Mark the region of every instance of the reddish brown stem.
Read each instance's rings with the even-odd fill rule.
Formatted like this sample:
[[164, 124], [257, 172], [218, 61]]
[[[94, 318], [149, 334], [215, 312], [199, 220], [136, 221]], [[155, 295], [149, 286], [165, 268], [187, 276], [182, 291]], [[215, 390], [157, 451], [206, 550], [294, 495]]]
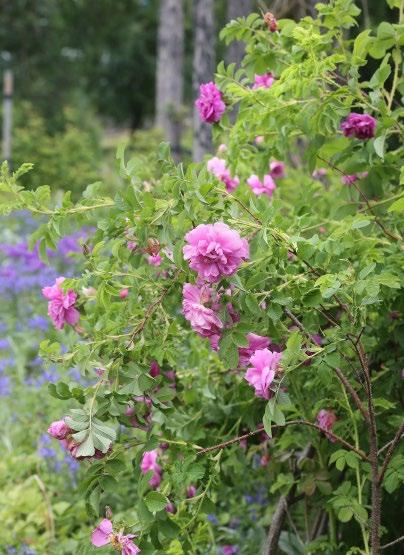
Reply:
[[[233, 444], [262, 432], [263, 428], [261, 428], [248, 433], [231, 439], [216, 445], [201, 449], [197, 453], [197, 455], [202, 455], [217, 450], [223, 449]], [[362, 450], [358, 449], [354, 446], [339, 436], [331, 432], [327, 431], [327, 436], [346, 447], [348, 449], [358, 454], [363, 460], [367, 461], [369, 460], [366, 454]], [[291, 420], [293, 421], [288, 421], [283, 425], [273, 425], [272, 429], [280, 429], [292, 425], [301, 425], [311, 427], [323, 433], [325, 432], [320, 426], [311, 422], [304, 420]]]
[[379, 475], [379, 484], [381, 485], [383, 481], [388, 465], [392, 457], [394, 450], [400, 441], [402, 436], [404, 432], [404, 424], [401, 424], [398, 429], [394, 438], [390, 444], [390, 446], [388, 450]]

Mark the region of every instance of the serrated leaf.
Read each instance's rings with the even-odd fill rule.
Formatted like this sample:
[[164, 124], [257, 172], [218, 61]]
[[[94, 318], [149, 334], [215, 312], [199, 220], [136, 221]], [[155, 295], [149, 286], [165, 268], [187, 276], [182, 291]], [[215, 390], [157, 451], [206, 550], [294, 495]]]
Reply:
[[169, 501], [161, 492], [152, 491], [145, 496], [144, 501], [149, 511], [153, 513], [163, 510]]

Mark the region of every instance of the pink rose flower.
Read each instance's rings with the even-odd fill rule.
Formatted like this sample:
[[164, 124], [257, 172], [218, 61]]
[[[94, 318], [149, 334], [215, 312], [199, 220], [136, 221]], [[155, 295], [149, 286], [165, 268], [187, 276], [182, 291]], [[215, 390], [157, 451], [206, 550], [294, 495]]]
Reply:
[[129, 293], [129, 291], [126, 287], [125, 289], [122, 289], [119, 293], [120, 298], [123, 299], [127, 297]]
[[270, 174], [273, 179], [284, 178], [285, 176], [285, 165], [284, 163], [280, 161], [275, 160], [270, 163]]
[[248, 341], [248, 347], [241, 347], [238, 349], [239, 357], [239, 366], [244, 367], [248, 366], [251, 357], [257, 350], [262, 349], [268, 348], [270, 344], [270, 339], [253, 333], [248, 333], [246, 337]]
[[335, 442], [335, 439], [327, 433], [331, 431], [337, 419], [335, 413], [332, 411], [321, 409], [317, 415], [317, 421], [320, 428], [324, 430], [326, 436], [331, 442]]
[[159, 253], [154, 255], [149, 255], [148, 258], [148, 264], [154, 266], [160, 266], [162, 262], [162, 258]]
[[95, 529], [92, 533], [91, 540], [92, 544], [96, 547], [101, 547], [111, 542], [113, 535], [113, 526], [111, 521], [107, 519], [103, 519], [99, 525]]
[[227, 192], [232, 192], [239, 184], [239, 178], [236, 176], [232, 179], [230, 172], [226, 167], [226, 161], [218, 157], [214, 157], [207, 162], [207, 170], [214, 175], [225, 184]]
[[132, 534], [124, 535], [121, 533], [114, 533], [112, 522], [108, 519], [103, 519], [101, 522], [92, 533], [91, 540], [92, 544], [96, 547], [102, 547], [110, 543], [112, 543], [114, 547], [121, 547], [121, 555], [137, 555], [141, 550], [131, 541], [135, 536]]
[[157, 462], [158, 452], [156, 449], [151, 451], [145, 451], [143, 455], [140, 467], [143, 474], [147, 474], [147, 472], [152, 471], [153, 473], [149, 481], [149, 485], [153, 488], [157, 488], [161, 481], [161, 476], [162, 470], [159, 464]]
[[223, 327], [223, 323], [212, 308], [204, 305], [212, 301], [212, 289], [205, 285], [200, 288], [198, 286], [187, 283], [183, 285], [183, 305], [182, 303], [184, 317], [190, 322], [192, 327], [197, 333], [203, 337], [219, 336]]
[[270, 88], [272, 85], [275, 79], [272, 73], [271, 72], [260, 75], [255, 75], [254, 83], [252, 87], [252, 89], [265, 88]]
[[195, 105], [199, 112], [201, 120], [208, 123], [214, 123], [219, 121], [226, 108], [225, 104], [222, 98], [222, 93], [213, 82], [210, 82], [205, 84], [201, 84], [199, 90], [199, 98], [195, 101]]
[[251, 356], [250, 361], [252, 367], [248, 369], [245, 375], [245, 379], [254, 387], [256, 396], [268, 399], [270, 398], [270, 387], [274, 379], [283, 353], [273, 352], [266, 348], [262, 349], [256, 350], [253, 356]]
[[77, 297], [76, 293], [72, 290], [70, 290], [66, 293], [61, 289], [60, 285], [66, 279], [63, 277], [59, 277], [53, 286], [43, 287], [42, 292], [43, 296], [49, 300], [48, 305], [48, 313], [54, 324], [57, 329], [62, 329], [65, 323], [73, 326], [78, 322], [80, 315], [77, 309], [74, 307]]
[[239, 268], [243, 260], [249, 259], [249, 248], [248, 243], [245, 239], [241, 238], [237, 231], [231, 229], [225, 224], [221, 222], [213, 224], [201, 224], [186, 234], [185, 238], [188, 244], [183, 249], [184, 259], [189, 261], [190, 268], [197, 271], [199, 279], [213, 283], [218, 281], [223, 277], [227, 277], [233, 275]]
[[262, 144], [264, 142], [265, 138], [264, 136], [256, 136], [255, 139], [255, 143], [258, 145]]
[[222, 555], [236, 555], [238, 552], [238, 547], [234, 545], [226, 544], [221, 547], [221, 551]]
[[218, 150], [219, 153], [223, 153], [227, 151], [227, 145], [223, 143], [219, 145]]
[[342, 176], [341, 181], [344, 185], [348, 185], [349, 186], [356, 182], [358, 180], [367, 177], [368, 173], [369, 172], [360, 172], [362, 173], [344, 175]]
[[264, 194], [270, 197], [273, 195], [273, 191], [276, 189], [276, 185], [271, 176], [272, 175], [266, 174], [264, 177], [262, 183], [257, 175], [253, 174], [247, 180], [248, 185], [250, 186], [254, 194], [258, 196]]
[[47, 431], [49, 435], [56, 439], [61, 440], [65, 439], [70, 432], [71, 431], [69, 427], [67, 425], [64, 420], [61, 420], [52, 422]]
[[376, 119], [371, 116], [367, 114], [362, 114], [353, 112], [344, 120], [343, 120], [340, 127], [343, 132], [344, 136], [349, 137], [354, 137], [361, 140], [365, 140], [369, 139], [373, 137], [375, 133]]

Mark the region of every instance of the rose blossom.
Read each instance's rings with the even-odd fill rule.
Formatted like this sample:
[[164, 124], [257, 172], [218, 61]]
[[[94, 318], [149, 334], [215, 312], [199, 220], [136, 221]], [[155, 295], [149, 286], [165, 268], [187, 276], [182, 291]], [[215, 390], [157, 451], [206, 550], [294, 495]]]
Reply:
[[199, 112], [201, 120], [208, 123], [214, 123], [219, 121], [226, 108], [225, 104], [223, 101], [221, 92], [212, 81], [205, 84], [201, 84], [199, 88], [199, 98], [195, 101], [195, 105]]
[[121, 555], [137, 555], [141, 550], [131, 541], [135, 536], [132, 534], [124, 535], [121, 533], [114, 533], [112, 522], [108, 519], [103, 519], [99, 525], [95, 529], [92, 533], [91, 542], [95, 547], [101, 547], [111, 543], [114, 548], [121, 548]]
[[198, 286], [187, 283], [183, 285], [183, 313], [185, 318], [190, 322], [192, 327], [197, 333], [203, 337], [219, 336], [224, 325], [213, 309], [204, 305], [212, 301], [212, 289], [205, 285], [200, 288]]
[[252, 87], [252, 89], [265, 88], [270, 88], [272, 85], [275, 79], [272, 73], [270, 72], [269, 72], [264, 74], [260, 75], [255, 74], [254, 83]]
[[199, 279], [213, 283], [218, 281], [223, 277], [227, 277], [233, 275], [238, 269], [243, 261], [249, 257], [249, 249], [248, 242], [244, 239], [240, 237], [239, 233], [222, 222], [218, 222], [214, 224], [201, 224], [186, 234], [185, 238], [188, 244], [183, 247], [184, 260], [189, 260], [190, 268], [197, 271]]
[[238, 349], [239, 357], [239, 366], [244, 367], [248, 366], [251, 357], [257, 350], [262, 349], [268, 348], [270, 344], [270, 339], [253, 333], [247, 333], [248, 347], [241, 347]]
[[332, 411], [321, 409], [317, 415], [317, 420], [319, 427], [325, 431], [326, 436], [331, 442], [335, 442], [335, 439], [329, 434], [327, 432], [331, 431], [337, 419], [335, 413]]
[[319, 180], [327, 174], [327, 169], [325, 168], [316, 168], [312, 173], [312, 177], [315, 179], [319, 179]]
[[64, 420], [61, 420], [52, 422], [47, 431], [49, 435], [56, 439], [61, 440], [65, 439], [68, 434], [69, 434], [71, 430], [70, 429], [67, 425]]
[[376, 123], [376, 119], [371, 116], [367, 114], [362, 114], [353, 112], [344, 120], [343, 120], [340, 127], [343, 132], [344, 136], [349, 137], [354, 137], [358, 139], [364, 140], [372, 138], [374, 136]]
[[148, 258], [148, 264], [154, 266], [160, 266], [162, 262], [162, 258], [159, 253], [154, 255], [149, 255]]
[[126, 287], [125, 289], [122, 289], [119, 293], [120, 298], [123, 299], [127, 297], [129, 293], [129, 291]]
[[265, 137], [263, 136], [256, 136], [255, 139], [255, 143], [258, 145], [263, 143], [265, 139]]
[[285, 165], [284, 163], [280, 161], [275, 160], [270, 163], [270, 174], [273, 179], [282, 178], [286, 177], [285, 176]]
[[137, 243], [134, 241], [128, 241], [127, 244], [127, 248], [131, 251], [133, 251], [137, 249]]
[[257, 175], [253, 174], [247, 180], [248, 185], [250, 186], [254, 194], [258, 196], [264, 194], [270, 197], [273, 195], [273, 191], [276, 189], [276, 185], [271, 176], [272, 175], [266, 174], [264, 177], [262, 183]]
[[267, 27], [270, 32], [275, 32], [278, 28], [277, 20], [276, 19], [274, 15], [270, 12], [266, 12], [264, 15], [264, 22], [266, 23]]
[[153, 473], [149, 481], [149, 485], [154, 488], [158, 487], [161, 481], [161, 476], [162, 470], [159, 464], [157, 462], [158, 452], [156, 449], [151, 451], [145, 451], [143, 455], [140, 467], [143, 474], [147, 474], [147, 472], [152, 471]]
[[225, 184], [227, 192], [232, 192], [239, 184], [239, 179], [236, 175], [233, 179], [230, 173], [226, 166], [226, 161], [218, 157], [214, 157], [207, 161], [207, 170], [214, 175]]
[[76, 293], [72, 290], [70, 290], [66, 293], [61, 289], [60, 285], [66, 279], [63, 277], [59, 277], [53, 286], [43, 287], [42, 292], [43, 296], [49, 300], [48, 305], [48, 313], [54, 324], [57, 329], [62, 329], [65, 323], [73, 326], [78, 322], [80, 315], [77, 309], [74, 307], [77, 297]]
[[221, 554], [224, 555], [236, 555], [238, 552], [238, 547], [234, 545], [226, 544], [221, 547]]
[[282, 353], [273, 352], [266, 348], [262, 349], [256, 350], [253, 356], [251, 356], [250, 361], [252, 367], [248, 369], [245, 375], [245, 379], [255, 388], [255, 396], [270, 399], [270, 387], [275, 377], [276, 372], [278, 369]]
[[356, 182], [359, 179], [364, 178], [368, 176], [368, 172], [360, 172], [362, 173], [344, 175], [342, 176], [341, 181], [344, 185], [348, 185], [349, 186]]
[[174, 505], [170, 500], [166, 505], [165, 507], [165, 511], [168, 513], [174, 514], [176, 513], [176, 509]]
[[227, 151], [227, 145], [223, 143], [219, 145], [218, 150], [219, 153], [223, 153]]

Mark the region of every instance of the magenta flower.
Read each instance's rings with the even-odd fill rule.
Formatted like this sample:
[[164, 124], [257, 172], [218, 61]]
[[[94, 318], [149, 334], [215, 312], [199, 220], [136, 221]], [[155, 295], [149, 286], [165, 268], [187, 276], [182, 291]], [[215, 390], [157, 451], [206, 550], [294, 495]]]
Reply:
[[326, 433], [331, 431], [337, 419], [336, 414], [332, 411], [321, 409], [317, 415], [317, 420], [319, 427], [325, 431], [326, 436], [331, 442], [335, 442], [335, 439], [331, 435]]
[[273, 352], [266, 348], [262, 349], [256, 350], [253, 356], [251, 356], [250, 361], [252, 367], [248, 369], [245, 375], [245, 379], [255, 388], [255, 396], [270, 399], [270, 387], [274, 379], [283, 353]]
[[312, 177], [315, 179], [321, 180], [321, 178], [325, 176], [327, 173], [327, 169], [325, 168], [316, 168], [312, 173]]
[[284, 163], [280, 161], [275, 160], [270, 163], [270, 174], [273, 179], [284, 178], [285, 176], [285, 165]]
[[114, 533], [112, 522], [108, 519], [103, 519], [101, 522], [92, 533], [91, 540], [92, 544], [96, 547], [102, 547], [110, 543], [111, 543], [114, 548], [121, 548], [121, 555], [137, 555], [141, 550], [131, 541], [135, 536], [132, 534], [124, 535], [121, 533]]
[[127, 248], [131, 251], [133, 251], [137, 249], [137, 243], [134, 241], [128, 241], [127, 246]]
[[79, 321], [80, 314], [76, 308], [74, 307], [77, 297], [76, 293], [72, 290], [70, 290], [66, 293], [61, 289], [60, 285], [66, 279], [63, 277], [59, 277], [53, 286], [43, 287], [42, 292], [43, 296], [49, 300], [48, 305], [48, 313], [54, 324], [57, 329], [62, 329], [65, 323], [73, 326]]
[[162, 258], [159, 253], [154, 255], [152, 255], [148, 256], [148, 264], [154, 266], [160, 266], [162, 262]]
[[245, 239], [241, 238], [237, 231], [231, 229], [225, 224], [221, 222], [213, 224], [201, 224], [186, 234], [185, 238], [188, 244], [183, 249], [184, 259], [189, 261], [190, 268], [197, 271], [199, 279], [213, 283], [218, 281], [223, 277], [227, 277], [233, 275], [238, 269], [243, 261], [249, 257], [249, 250], [248, 243]]
[[264, 177], [262, 183], [257, 175], [253, 174], [247, 180], [248, 185], [250, 186], [254, 194], [258, 196], [264, 194], [270, 197], [273, 195], [273, 191], [276, 189], [276, 185], [271, 176], [272, 175], [266, 174]]
[[208, 123], [214, 123], [219, 121], [226, 108], [225, 104], [222, 98], [222, 93], [213, 82], [210, 82], [205, 84], [201, 84], [199, 90], [199, 98], [195, 101], [195, 105], [199, 112], [201, 120]]
[[367, 114], [363, 114], [352, 112], [341, 124], [341, 129], [345, 137], [354, 137], [361, 140], [365, 140], [369, 139], [373, 137], [375, 133], [376, 119], [371, 116]]
[[159, 464], [157, 462], [158, 452], [156, 449], [151, 451], [145, 451], [143, 455], [140, 467], [143, 474], [147, 474], [147, 472], [152, 471], [153, 473], [149, 481], [149, 485], [153, 488], [157, 488], [161, 481], [161, 476], [162, 470]]
[[238, 547], [234, 545], [226, 544], [221, 547], [221, 551], [222, 555], [236, 555], [238, 552]]
[[187, 489], [187, 498], [189, 499], [195, 497], [197, 491], [195, 486], [194, 485], [190, 485]]
[[246, 337], [248, 341], [248, 347], [241, 347], [238, 349], [239, 357], [239, 366], [244, 367], [248, 366], [251, 357], [257, 350], [264, 349], [268, 348], [270, 344], [270, 339], [253, 333], [248, 333]]
[[95, 529], [92, 533], [91, 540], [92, 544], [96, 547], [101, 547], [110, 543], [113, 537], [113, 526], [111, 521], [107, 519], [103, 519], [99, 525]]
[[158, 361], [152, 360], [150, 364], [150, 369], [149, 373], [152, 378], [157, 377], [159, 374], [160, 376], [160, 368], [157, 362]]
[[123, 299], [127, 297], [129, 293], [129, 291], [126, 287], [125, 289], [122, 289], [119, 293], [120, 298]]
[[223, 324], [213, 309], [204, 305], [212, 302], [212, 298], [213, 292], [211, 288], [205, 285], [200, 288], [198, 286], [187, 283], [183, 285], [183, 313], [185, 318], [190, 322], [193, 329], [200, 335], [204, 337], [220, 336]]
[[349, 186], [356, 182], [358, 180], [367, 177], [368, 173], [369, 172], [360, 172], [362, 173], [344, 175], [342, 176], [341, 181], [344, 185], [348, 185]]
[[61, 420], [52, 422], [47, 431], [49, 435], [56, 439], [61, 440], [65, 439], [70, 432], [71, 431], [69, 427], [67, 425], [64, 420]]
[[275, 78], [271, 72], [260, 75], [255, 75], [254, 83], [252, 87], [252, 89], [265, 88], [270, 88], [274, 82]]
[[175, 514], [176, 510], [175, 506], [174, 505], [170, 500], [166, 505], [165, 507], [165, 511], [168, 513]]
[[226, 161], [222, 159], [217, 157], [212, 157], [207, 163], [207, 170], [214, 175], [225, 184], [227, 192], [232, 192], [239, 184], [239, 179], [236, 175], [233, 179], [230, 173], [226, 166]]

